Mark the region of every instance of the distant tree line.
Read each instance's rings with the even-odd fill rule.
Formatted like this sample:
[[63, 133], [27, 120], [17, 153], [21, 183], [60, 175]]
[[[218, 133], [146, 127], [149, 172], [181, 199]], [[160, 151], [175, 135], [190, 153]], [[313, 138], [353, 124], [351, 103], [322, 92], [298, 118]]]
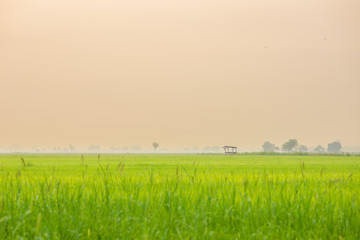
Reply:
[[[309, 152], [309, 148], [307, 146], [299, 144], [297, 139], [289, 139], [289, 140], [282, 144], [281, 149], [282, 151], [287, 153], [300, 152]], [[319, 153], [323, 153], [327, 151], [329, 153], [338, 153], [341, 151], [342, 147], [341, 143], [337, 141], [328, 144], [327, 148], [326, 150], [324, 146], [319, 145], [313, 149], [313, 151]], [[264, 152], [275, 152], [280, 151], [280, 148], [278, 147], [274, 144], [268, 141], [266, 141], [262, 146]]]

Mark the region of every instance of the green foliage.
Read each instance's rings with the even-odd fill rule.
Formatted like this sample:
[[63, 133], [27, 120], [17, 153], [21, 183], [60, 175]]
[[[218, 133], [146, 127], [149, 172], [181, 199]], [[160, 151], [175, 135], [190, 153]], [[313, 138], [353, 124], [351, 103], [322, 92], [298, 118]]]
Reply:
[[274, 145], [276, 144], [273, 144], [268, 141], [266, 141], [262, 146], [262, 147], [265, 153], [266, 152], [274, 152], [280, 149]]
[[290, 139], [282, 145], [282, 150], [286, 152], [290, 152], [294, 151], [294, 150], [298, 145], [298, 141], [295, 139]]
[[268, 156], [236, 155], [232, 156], [216, 155], [83, 155], [26, 155], [26, 161], [35, 163], [31, 169], [19, 165], [19, 155], [0, 155], [0, 235], [0, 239], [360, 239], [360, 157], [352, 156], [300, 156], [280, 155]]
[[307, 152], [308, 151], [308, 147], [304, 145], [300, 145], [298, 149], [299, 152]]
[[155, 142], [154, 141], [152, 145], [154, 149], [154, 152], [156, 152], [156, 150], [159, 146], [159, 143]]
[[313, 150], [316, 152], [321, 153], [325, 152], [325, 148], [323, 146], [319, 145]]
[[336, 141], [328, 144], [328, 149], [327, 149], [329, 153], [339, 153], [342, 147], [341, 143]]

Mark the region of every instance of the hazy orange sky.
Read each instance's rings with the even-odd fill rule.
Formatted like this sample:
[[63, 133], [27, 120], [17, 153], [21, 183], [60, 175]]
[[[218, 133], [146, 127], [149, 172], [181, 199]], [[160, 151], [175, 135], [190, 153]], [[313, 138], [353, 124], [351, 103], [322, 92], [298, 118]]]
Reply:
[[25, 146], [73, 145], [84, 146], [95, 144], [106, 146], [142, 145], [151, 146], [152, 141], [158, 141], [161, 147], [173, 147], [219, 145], [235, 145], [245, 148], [260, 147], [266, 139], [279, 145], [290, 138], [297, 138], [299, 142], [308, 145], [326, 144], [339, 139], [343, 145], [360, 145], [360, 0], [216, 0], [173, 0], [169, 1], [149, 0], [116, 1], [111, 0], [0, 0], [0, 146], [19, 144]]

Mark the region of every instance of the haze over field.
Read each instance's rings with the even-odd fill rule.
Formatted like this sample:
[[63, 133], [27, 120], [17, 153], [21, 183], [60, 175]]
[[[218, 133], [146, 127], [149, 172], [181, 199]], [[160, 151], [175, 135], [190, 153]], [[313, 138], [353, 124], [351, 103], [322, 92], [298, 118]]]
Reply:
[[343, 145], [360, 145], [360, 2], [353, 0], [314, 0], [296, 1], [292, 0], [224, 1], [151, 1], [139, 0], [135, 1], [35, 0], [3, 0], [0, 4], [0, 145], [44, 146], [73, 144], [77, 146], [102, 145], [133, 145], [150, 146], [153, 141], [158, 141], [161, 147], [208, 146], [231, 144], [246, 148], [259, 147], [266, 139], [279, 145], [291, 138], [296, 138], [302, 143], [316, 146], [340, 139]]

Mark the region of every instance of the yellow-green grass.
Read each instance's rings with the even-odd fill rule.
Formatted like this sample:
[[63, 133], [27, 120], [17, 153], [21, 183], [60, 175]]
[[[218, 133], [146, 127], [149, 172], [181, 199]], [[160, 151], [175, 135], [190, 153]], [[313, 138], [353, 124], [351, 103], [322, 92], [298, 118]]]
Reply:
[[360, 239], [360, 157], [350, 156], [235, 156], [213, 155], [149, 155], [73, 155], [0, 155], [0, 239], [255, 239]]

